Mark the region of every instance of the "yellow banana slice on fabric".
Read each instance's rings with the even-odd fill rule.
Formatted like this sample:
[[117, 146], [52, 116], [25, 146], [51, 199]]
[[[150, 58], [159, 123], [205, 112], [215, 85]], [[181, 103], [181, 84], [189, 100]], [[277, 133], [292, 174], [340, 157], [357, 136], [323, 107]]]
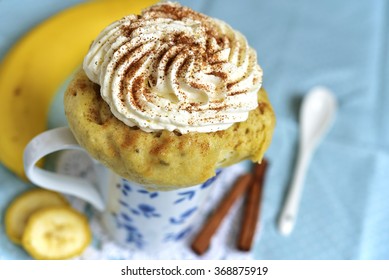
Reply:
[[22, 161], [23, 152], [26, 145], [32, 138], [46, 129], [48, 111], [53, 97], [59, 87], [79, 66], [92, 41], [104, 27], [128, 14], [140, 13], [142, 9], [157, 2], [156, 0], [102, 0], [98, 1], [89, 1], [70, 8], [54, 16], [33, 29], [12, 48], [0, 63], [0, 129], [1, 133], [0, 142], [0, 161], [8, 168], [21, 177], [25, 178]]
[[68, 206], [69, 204], [65, 198], [60, 194], [55, 192], [42, 189], [33, 189], [23, 193], [16, 198], [9, 206], [6, 211], [5, 216], [5, 229], [6, 233], [10, 240], [17, 244], [21, 243], [23, 234], [28, 220], [31, 215], [35, 212], [46, 207], [57, 206]]
[[22, 240], [23, 247], [33, 258], [43, 260], [51, 260], [68, 259], [76, 256], [82, 253], [89, 244], [91, 240], [91, 232], [86, 217], [70, 207], [51, 207], [42, 209], [34, 213], [30, 218], [27, 224]]

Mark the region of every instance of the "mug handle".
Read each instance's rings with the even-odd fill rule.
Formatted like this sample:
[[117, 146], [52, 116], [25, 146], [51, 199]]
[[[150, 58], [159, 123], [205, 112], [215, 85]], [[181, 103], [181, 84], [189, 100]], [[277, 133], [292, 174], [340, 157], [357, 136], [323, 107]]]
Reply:
[[36, 164], [38, 161], [47, 155], [57, 151], [68, 149], [79, 150], [84, 150], [79, 145], [77, 141], [68, 127], [60, 127], [41, 133], [32, 139], [25, 148], [23, 157], [24, 167], [27, 176], [31, 181], [33, 183], [41, 187], [51, 190], [76, 196], [90, 203], [99, 210], [102, 211], [105, 209], [105, 204], [101, 194], [93, 184], [93, 183], [85, 179], [74, 177], [53, 172], [39, 168]]

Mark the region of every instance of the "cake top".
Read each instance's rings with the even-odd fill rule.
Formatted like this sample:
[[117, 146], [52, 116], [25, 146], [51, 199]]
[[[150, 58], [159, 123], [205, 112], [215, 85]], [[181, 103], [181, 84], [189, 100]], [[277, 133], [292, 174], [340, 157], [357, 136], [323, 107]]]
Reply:
[[104, 29], [95, 40], [84, 60], [83, 67], [89, 79], [101, 87], [101, 96], [108, 104], [113, 115], [128, 126], [136, 126], [147, 132], [164, 130], [173, 131], [183, 134], [191, 132], [212, 132], [226, 129], [235, 123], [245, 121], [248, 117], [249, 112], [257, 107], [257, 93], [262, 83], [262, 71], [257, 62], [256, 52], [248, 45], [246, 38], [223, 21], [212, 18], [175, 3], [165, 2], [146, 8], [141, 15], [129, 15], [113, 23]]

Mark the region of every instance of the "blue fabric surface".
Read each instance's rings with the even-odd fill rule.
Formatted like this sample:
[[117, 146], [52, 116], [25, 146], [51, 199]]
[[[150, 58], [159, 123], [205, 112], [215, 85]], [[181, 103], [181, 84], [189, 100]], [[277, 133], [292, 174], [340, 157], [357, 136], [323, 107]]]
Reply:
[[[255, 258], [260, 259], [389, 259], [389, 113], [389, 86], [387, 81], [389, 66], [389, 4], [386, 0], [340, 1], [278, 0], [274, 1], [256, 0], [226, 1], [218, 0], [208, 1], [181, 0], [180, 2], [210, 15], [224, 20], [245, 34], [250, 44], [257, 50], [258, 60], [264, 71], [264, 84], [277, 115], [277, 124], [272, 144], [266, 155], [271, 163], [267, 176], [261, 215], [261, 234], [255, 245]], [[306, 180], [297, 223], [294, 232], [288, 237], [281, 236], [277, 230], [276, 223], [292, 174], [298, 145], [298, 110], [302, 97], [314, 85], [323, 85], [332, 89], [338, 98], [339, 110], [333, 127], [315, 153]], [[49, 15], [78, 1], [39, 1], [39, 8], [34, 1], [21, 1], [1, 0], [0, 5], [0, 55], [4, 55], [9, 47], [28, 29]], [[0, 167], [0, 206], [1, 214], [12, 198], [27, 187], [4, 168]], [[29, 258], [20, 248], [10, 244], [4, 236], [3, 223], [1, 219], [0, 234], [0, 259]]]

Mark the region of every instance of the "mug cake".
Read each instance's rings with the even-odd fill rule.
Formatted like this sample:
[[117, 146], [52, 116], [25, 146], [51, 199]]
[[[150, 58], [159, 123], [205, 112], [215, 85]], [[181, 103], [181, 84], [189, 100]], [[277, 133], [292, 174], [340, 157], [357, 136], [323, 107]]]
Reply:
[[216, 170], [246, 160], [260, 162], [270, 144], [275, 124], [275, 115], [266, 93], [262, 86], [262, 70], [257, 61], [256, 53], [242, 34], [224, 22], [192, 10], [177, 3], [163, 2], [147, 8], [139, 15], [129, 15], [107, 26], [92, 43], [83, 63], [83, 67], [75, 75], [65, 93], [64, 101], [65, 111], [69, 126], [80, 145], [97, 160], [124, 178], [142, 184], [151, 189], [166, 190], [191, 186], [202, 183], [215, 175]]

